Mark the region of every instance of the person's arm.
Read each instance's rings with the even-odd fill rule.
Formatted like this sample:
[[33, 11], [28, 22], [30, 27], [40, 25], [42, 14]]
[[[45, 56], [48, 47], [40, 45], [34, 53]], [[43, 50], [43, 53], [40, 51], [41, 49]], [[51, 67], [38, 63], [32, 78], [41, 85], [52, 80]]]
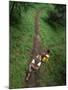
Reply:
[[40, 61], [37, 65], [36, 69], [38, 70], [40, 68], [41, 64], [41, 63]]

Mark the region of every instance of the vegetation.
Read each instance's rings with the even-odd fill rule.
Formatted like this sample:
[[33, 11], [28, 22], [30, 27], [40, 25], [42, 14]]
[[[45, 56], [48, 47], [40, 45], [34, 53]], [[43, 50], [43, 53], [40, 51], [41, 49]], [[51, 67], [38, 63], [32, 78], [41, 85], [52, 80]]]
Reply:
[[[10, 7], [9, 12], [10, 10], [10, 79], [10, 88], [18, 88], [25, 87], [25, 76], [26, 68], [28, 68], [28, 63], [30, 59], [32, 49], [33, 45], [33, 39], [35, 26], [34, 28], [35, 12], [38, 9], [42, 10], [43, 8], [43, 11], [40, 16], [40, 34], [42, 46], [42, 48], [49, 48], [51, 51], [49, 62], [50, 63], [44, 63], [41, 67], [39, 77], [40, 86], [50, 86], [65, 85], [66, 83], [66, 59], [65, 42], [65, 23], [61, 23], [63, 22], [61, 21], [65, 22], [66, 19], [64, 15], [65, 15], [66, 11], [65, 13], [65, 5], [59, 5], [59, 8], [58, 5], [50, 4], [33, 3], [21, 2], [16, 2], [10, 1], [9, 5]], [[61, 14], [60, 12], [61, 7], [62, 9], [61, 11], [64, 10], [64, 12], [61, 13], [63, 13], [62, 16], [62, 18], [60, 18], [60, 24], [58, 18], [57, 20], [55, 24], [56, 25], [53, 25], [57, 16], [56, 17], [53, 17], [52, 12], [56, 14], [56, 12], [60, 13]], [[47, 21], [50, 20], [52, 24], [49, 24], [51, 23]], [[57, 26], [58, 22], [59, 24], [57, 28]], [[61, 15], [58, 15], [59, 16], [61, 16]]]
[[66, 26], [66, 6], [64, 4], [63, 6], [61, 5], [55, 4], [57, 5], [53, 5], [55, 6], [54, 9], [49, 11], [48, 13], [48, 17], [46, 18], [44, 17], [42, 18], [45, 23], [47, 20], [48, 24], [50, 24], [50, 26], [56, 29], [56, 26], [60, 25], [60, 24], [64, 26], [65, 28]]

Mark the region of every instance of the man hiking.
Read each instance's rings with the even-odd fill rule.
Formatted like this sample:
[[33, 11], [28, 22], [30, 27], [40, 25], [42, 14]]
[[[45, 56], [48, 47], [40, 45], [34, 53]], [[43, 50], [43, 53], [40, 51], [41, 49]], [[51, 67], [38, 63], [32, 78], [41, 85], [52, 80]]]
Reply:
[[28, 74], [26, 78], [26, 81], [28, 81], [30, 77], [32, 71], [36, 71], [39, 70], [42, 63], [43, 62], [48, 62], [50, 50], [46, 50], [48, 51], [44, 51], [43, 53], [39, 54], [33, 59], [32, 60], [30, 64], [29, 63]]

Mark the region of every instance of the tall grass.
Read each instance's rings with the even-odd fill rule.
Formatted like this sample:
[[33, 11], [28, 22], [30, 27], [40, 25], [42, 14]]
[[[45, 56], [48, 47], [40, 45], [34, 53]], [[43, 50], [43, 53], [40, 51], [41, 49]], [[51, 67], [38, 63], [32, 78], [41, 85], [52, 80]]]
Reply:
[[[17, 27], [11, 26], [10, 29], [10, 88], [18, 88], [25, 87], [25, 80], [26, 70], [28, 67], [28, 63], [30, 59], [32, 49], [33, 45], [33, 41], [34, 31], [35, 27], [34, 26], [35, 10], [39, 8], [43, 7], [43, 4], [36, 4], [35, 7], [37, 8], [32, 8], [28, 9], [28, 11], [27, 12], [23, 14], [23, 12], [20, 14], [22, 15], [21, 19], [21, 23], [17, 25], [15, 26]], [[42, 44], [42, 48], [47, 49], [45, 48], [49, 48], [51, 52], [50, 55], [49, 63], [44, 63], [41, 67], [39, 75], [39, 78], [40, 86], [48, 86], [61, 85], [65, 85], [66, 82], [65, 81], [66, 75], [65, 77], [66, 73], [66, 67], [65, 50], [65, 31], [63, 26], [59, 25], [60, 26], [56, 28], [56, 30], [49, 25], [48, 23], [43, 21], [41, 17], [45, 16], [46, 19], [47, 16], [45, 12], [44, 11], [41, 15], [40, 20], [40, 35]], [[54, 9], [54, 5], [49, 7], [48, 3], [47, 5], [44, 4], [45, 7], [48, 7], [43, 9], [47, 11], [46, 12], [51, 9], [52, 10]]]

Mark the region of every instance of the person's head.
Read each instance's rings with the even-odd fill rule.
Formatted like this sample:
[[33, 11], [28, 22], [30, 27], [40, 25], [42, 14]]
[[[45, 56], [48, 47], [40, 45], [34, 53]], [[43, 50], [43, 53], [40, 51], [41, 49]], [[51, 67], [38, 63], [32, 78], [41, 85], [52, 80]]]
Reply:
[[50, 50], [48, 48], [47, 51], [48, 55], [50, 52]]
[[41, 55], [44, 55], [45, 57], [45, 55], [50, 53], [50, 50], [48, 48], [47, 50], [43, 50], [41, 53]]

